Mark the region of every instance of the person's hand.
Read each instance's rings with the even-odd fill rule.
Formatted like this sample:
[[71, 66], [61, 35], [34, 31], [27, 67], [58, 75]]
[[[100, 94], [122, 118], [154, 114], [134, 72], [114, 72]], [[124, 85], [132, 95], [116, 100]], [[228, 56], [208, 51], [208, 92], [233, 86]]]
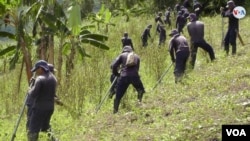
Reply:
[[32, 77], [29, 82], [30, 85], [33, 85], [35, 81], [35, 79], [36, 78]]
[[220, 12], [222, 13], [224, 11], [224, 7], [220, 7]]
[[120, 73], [113, 74], [117, 77], [121, 76], [120, 75]]
[[59, 99], [60, 98], [54, 97], [55, 103], [58, 105], [63, 106], [63, 102]]

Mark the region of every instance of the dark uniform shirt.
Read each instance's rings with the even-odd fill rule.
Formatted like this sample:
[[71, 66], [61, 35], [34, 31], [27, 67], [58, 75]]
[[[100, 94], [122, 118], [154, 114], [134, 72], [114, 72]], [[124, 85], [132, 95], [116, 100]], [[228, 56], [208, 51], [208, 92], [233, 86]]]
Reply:
[[131, 46], [131, 47], [134, 51], [133, 42], [132, 44], [132, 39], [128, 37], [124, 37], [121, 39], [123, 47], [127, 46]]
[[138, 55], [135, 54], [136, 64], [135, 66], [130, 67], [126, 66], [127, 57], [129, 52], [132, 52], [132, 49], [131, 48], [127, 48], [127, 47], [126, 45], [123, 49], [122, 53], [117, 57], [113, 64], [112, 70], [113, 74], [117, 75], [118, 73], [118, 69], [117, 69], [121, 64], [120, 76], [139, 76], [138, 72], [139, 70], [140, 63], [140, 59]]
[[188, 32], [191, 38], [191, 42], [198, 42], [204, 40], [204, 23], [200, 21], [192, 21], [194, 22], [189, 22], [187, 25]]
[[46, 73], [41, 75], [36, 78], [34, 86], [30, 89], [29, 93], [32, 99], [34, 99], [34, 103], [32, 104], [32, 108], [34, 108], [44, 110], [50, 110], [54, 109], [54, 98], [56, 95], [56, 89], [57, 81], [55, 77], [52, 73], [48, 72]]
[[179, 34], [178, 34], [174, 36], [170, 39], [169, 46], [169, 50], [171, 58], [171, 59], [174, 63], [175, 59], [175, 53], [176, 53], [183, 50], [187, 50], [187, 51], [189, 50], [189, 46], [186, 38], [183, 36]]
[[229, 11], [231, 10], [227, 10], [227, 11], [222, 12], [222, 16], [224, 17], [228, 17], [229, 19], [228, 24], [229, 22], [228, 28], [231, 29], [237, 29], [238, 31], [239, 27], [239, 19], [235, 18], [233, 14], [233, 10]]

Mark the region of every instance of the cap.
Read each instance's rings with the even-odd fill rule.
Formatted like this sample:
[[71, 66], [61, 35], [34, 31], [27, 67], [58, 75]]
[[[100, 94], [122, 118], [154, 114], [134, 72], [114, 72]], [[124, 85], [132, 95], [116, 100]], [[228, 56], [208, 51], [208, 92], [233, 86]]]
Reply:
[[169, 36], [173, 36], [179, 34], [179, 33], [177, 29], [173, 29], [169, 35]]
[[133, 51], [132, 47], [128, 45], [127, 45], [123, 47], [122, 53], [125, 52], [129, 52]]
[[48, 64], [48, 67], [50, 72], [54, 72], [57, 71], [54, 67], [54, 65], [52, 64]]
[[196, 14], [192, 13], [191, 12], [187, 18], [189, 18], [191, 22], [194, 21], [198, 20], [197, 19], [197, 18]]
[[128, 33], [126, 32], [124, 32], [124, 36], [128, 36]]
[[234, 6], [235, 4], [233, 0], [229, 0], [227, 3], [227, 7], [226, 5], [227, 9], [229, 6], [230, 5]]
[[36, 62], [35, 65], [31, 70], [31, 72], [35, 72], [39, 67], [42, 67], [45, 71], [49, 71], [48, 64], [47, 62], [43, 60], [40, 60]]

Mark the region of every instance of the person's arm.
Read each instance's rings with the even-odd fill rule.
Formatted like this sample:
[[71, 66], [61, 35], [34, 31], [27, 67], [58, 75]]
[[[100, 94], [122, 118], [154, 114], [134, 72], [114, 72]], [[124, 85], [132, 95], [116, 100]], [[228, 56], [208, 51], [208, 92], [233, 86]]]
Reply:
[[118, 68], [121, 63], [121, 55], [119, 55], [116, 59], [113, 64], [112, 71], [112, 72], [115, 76], [119, 76]]
[[29, 94], [32, 98], [36, 98], [38, 96], [41, 89], [42, 81], [41, 76], [38, 76], [35, 81], [34, 86], [30, 89], [28, 93], [29, 93]]
[[175, 58], [174, 49], [174, 39], [171, 39], [170, 43], [169, 44], [169, 51], [172, 63], [173, 62], [175, 62]]

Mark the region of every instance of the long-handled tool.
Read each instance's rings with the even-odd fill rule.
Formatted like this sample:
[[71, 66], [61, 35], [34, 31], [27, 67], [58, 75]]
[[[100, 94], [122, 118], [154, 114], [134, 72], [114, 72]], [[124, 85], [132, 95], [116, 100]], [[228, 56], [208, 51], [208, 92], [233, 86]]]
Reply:
[[243, 47], [245, 45], [240, 34], [239, 33], [238, 31], [237, 33], [237, 37], [238, 37], [240, 42], [242, 45]]
[[173, 63], [173, 61], [167, 68], [166, 70], [162, 75], [154, 86], [151, 91], [153, 91], [161, 81], [163, 78], [168, 72], [171, 67], [172, 67]]
[[[28, 96], [29, 95], [27, 91], [25, 98], [23, 102], [23, 104], [20, 111], [19, 116], [15, 125], [15, 126], [14, 130], [12, 134], [11, 141], [15, 141], [14, 140], [16, 136], [16, 133], [22, 117], [25, 109], [26, 104], [28, 97]], [[35, 83], [34, 74], [29, 85], [29, 88], [31, 88], [34, 84]]]
[[223, 16], [221, 16], [221, 24], [222, 34], [221, 47], [222, 48], [224, 48], [224, 23], [225, 25]]
[[100, 103], [96, 108], [96, 113], [99, 111], [102, 105], [106, 99], [109, 94], [109, 93], [111, 89], [115, 83], [118, 77], [116, 76], [113, 81], [111, 85], [106, 93], [104, 97], [101, 101]]

